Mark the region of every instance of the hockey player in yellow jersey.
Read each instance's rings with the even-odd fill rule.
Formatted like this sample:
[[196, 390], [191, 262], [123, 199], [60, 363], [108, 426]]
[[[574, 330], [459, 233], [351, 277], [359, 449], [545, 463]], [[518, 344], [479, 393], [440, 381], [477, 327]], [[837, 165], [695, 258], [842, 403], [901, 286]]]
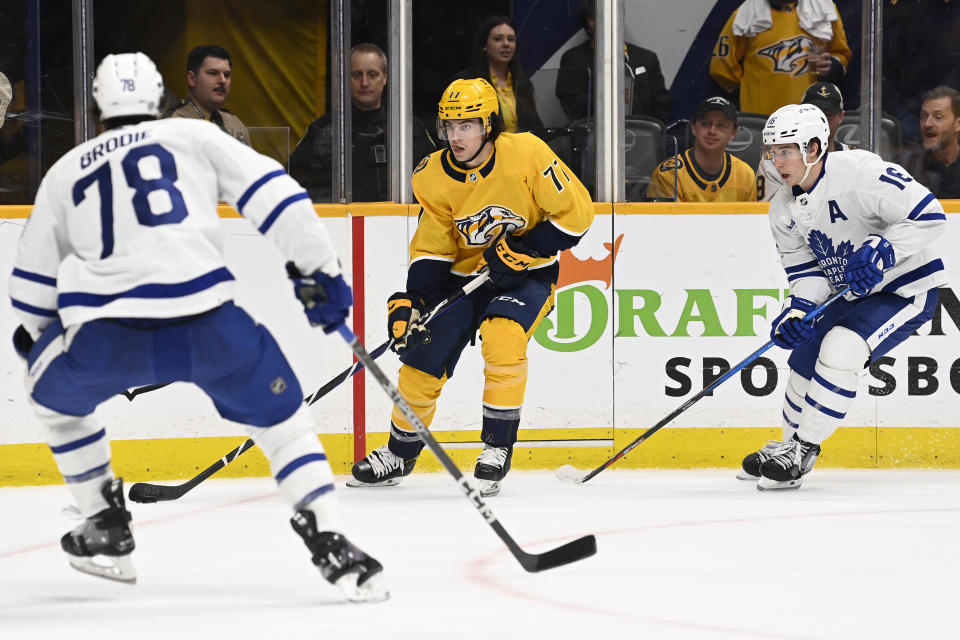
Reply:
[[647, 190], [647, 197], [664, 198], [675, 198], [682, 202], [723, 202], [756, 200], [756, 179], [754, 170], [746, 163], [728, 152], [726, 147], [736, 134], [738, 114], [734, 106], [728, 99], [719, 96], [707, 98], [698, 106], [690, 126], [695, 145], [681, 153], [662, 162], [652, 175]]
[[[482, 398], [482, 439], [484, 446], [474, 470], [483, 495], [495, 495], [510, 466], [527, 380], [527, 342], [554, 304], [554, 290], [559, 271], [558, 252], [576, 245], [593, 221], [593, 206], [588, 193], [577, 177], [542, 140], [529, 133], [504, 133], [496, 91], [485, 79], [458, 79], [448, 86], [439, 102], [438, 132], [447, 147], [426, 157], [415, 169], [411, 184], [421, 207], [418, 226], [410, 245], [406, 291], [395, 293], [388, 301], [388, 331], [401, 361], [398, 390], [428, 427], [432, 421], [441, 390], [453, 373], [460, 354], [479, 332], [485, 381]], [[395, 484], [412, 471], [423, 444], [400, 412], [393, 410], [389, 442], [353, 466], [351, 486]], [[491, 281], [423, 326], [421, 314], [487, 268]]]
[[851, 58], [851, 52], [836, 5], [828, 0], [750, 0], [741, 4], [731, 15], [718, 38], [710, 64], [709, 74], [724, 90], [732, 92], [739, 89], [739, 103], [741, 111], [768, 115], [804, 92], [808, 86], [819, 80], [840, 83]]

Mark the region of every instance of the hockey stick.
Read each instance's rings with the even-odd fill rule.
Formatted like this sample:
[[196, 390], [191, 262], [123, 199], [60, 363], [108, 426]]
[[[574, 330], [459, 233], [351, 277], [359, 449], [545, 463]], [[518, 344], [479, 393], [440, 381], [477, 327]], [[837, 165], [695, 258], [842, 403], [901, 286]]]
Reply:
[[[770, 340], [724, 374], [631, 442], [616, 454], [598, 467], [585, 475], [571, 465], [565, 465], [556, 470], [556, 476], [561, 480], [575, 484], [585, 483], [616, 462], [632, 450], [716, 388], [755, 360], [762, 354], [775, 345], [774, 341]], [[805, 315], [802, 321], [809, 321], [814, 319], [822, 313], [824, 309], [845, 295], [850, 289], [846, 287], [819, 306]]]
[[[151, 503], [176, 500], [219, 471], [255, 445], [252, 439], [248, 439], [192, 479], [178, 485], [163, 485], [141, 482], [134, 483], [129, 487], [128, 496], [131, 501], [139, 503]], [[426, 324], [481, 286], [489, 279], [489, 275], [484, 272], [439, 303], [425, 316], [423, 323]], [[307, 396], [304, 401], [308, 406], [312, 405], [344, 381], [364, 368], [364, 364], [358, 360], [312, 394]], [[391, 338], [379, 346], [369, 356], [374, 360], [382, 355], [393, 342]], [[124, 394], [131, 393], [135, 396], [139, 392], [145, 392], [167, 385], [150, 385]]]
[[478, 491], [463, 475], [421, 420], [371, 357], [357, 338], [344, 324], [337, 329], [339, 333], [350, 346], [358, 360], [364, 364], [395, 405], [414, 428], [416, 432], [445, 468], [453, 477], [472, 504], [505, 544], [527, 572], [538, 572], [571, 563], [593, 555], [596, 551], [596, 541], [593, 535], [585, 536], [541, 554], [531, 554], [524, 551], [509, 534], [483, 500]]

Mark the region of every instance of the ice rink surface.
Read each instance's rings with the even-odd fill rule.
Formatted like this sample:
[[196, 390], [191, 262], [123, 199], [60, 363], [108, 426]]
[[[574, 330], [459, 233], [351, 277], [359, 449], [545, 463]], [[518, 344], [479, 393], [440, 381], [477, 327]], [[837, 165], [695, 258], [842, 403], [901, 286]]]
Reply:
[[338, 485], [349, 537], [384, 563], [392, 598], [383, 604], [348, 605], [310, 563], [307, 550], [288, 524], [289, 513], [269, 479], [210, 480], [176, 502], [133, 506], [138, 584], [128, 587], [72, 571], [59, 547], [59, 537], [75, 524], [60, 513], [70, 499], [65, 486], [0, 489], [0, 635], [3, 639], [256, 638], [467, 638], [498, 639], [675, 638], [958, 638], [957, 588], [960, 570], [960, 471], [814, 471], [799, 491], [761, 493], [729, 471], [606, 471], [584, 485], [565, 485], [548, 472], [511, 472], [500, 496], [488, 500], [498, 518], [526, 551], [540, 552], [588, 532], [598, 535], [598, 555], [575, 564], [537, 574], [526, 574], [446, 474], [415, 474], [395, 488], [351, 489]]

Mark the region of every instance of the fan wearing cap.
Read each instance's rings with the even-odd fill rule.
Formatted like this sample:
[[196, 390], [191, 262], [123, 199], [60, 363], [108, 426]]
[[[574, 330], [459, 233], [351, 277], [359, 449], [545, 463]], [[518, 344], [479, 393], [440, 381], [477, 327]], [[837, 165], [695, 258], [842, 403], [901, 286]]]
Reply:
[[680, 154], [667, 159], [659, 165], [652, 175], [647, 191], [647, 197], [670, 198], [686, 202], [715, 202], [752, 201], [756, 199], [756, 180], [754, 170], [744, 162], [727, 151], [727, 146], [737, 133], [738, 112], [732, 103], [724, 97], [715, 96], [705, 99], [696, 109], [694, 118], [690, 125], [695, 144]]
[[[827, 144], [827, 150], [831, 152], [848, 150], [853, 147], [835, 138], [837, 131], [844, 118], [845, 112], [842, 94], [837, 86], [828, 82], [819, 82], [810, 86], [804, 93], [802, 103], [815, 105], [825, 114], [829, 130], [829, 140]], [[757, 172], [757, 201], [770, 201], [778, 190], [783, 184], [783, 179], [771, 160], [761, 157]]]

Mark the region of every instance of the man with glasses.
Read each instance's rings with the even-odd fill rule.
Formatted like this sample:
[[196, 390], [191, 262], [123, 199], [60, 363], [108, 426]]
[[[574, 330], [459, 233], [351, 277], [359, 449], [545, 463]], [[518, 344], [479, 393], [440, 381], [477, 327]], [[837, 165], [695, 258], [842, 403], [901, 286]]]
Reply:
[[[531, 133], [505, 133], [496, 91], [485, 78], [455, 80], [444, 92], [438, 108], [438, 133], [448, 147], [425, 158], [414, 171], [412, 186], [421, 208], [416, 232], [411, 242], [406, 290], [392, 295], [388, 302], [388, 332], [401, 359], [398, 389], [427, 426], [432, 422], [441, 390], [451, 376], [463, 349], [480, 334], [485, 378], [482, 400], [482, 448], [474, 472], [484, 496], [496, 495], [511, 463], [527, 381], [527, 343], [552, 306], [559, 269], [558, 253], [577, 244], [593, 221], [593, 205], [584, 186], [544, 142]], [[400, 411], [393, 410], [389, 442], [353, 466], [351, 486], [393, 485], [411, 472], [424, 445]], [[441, 313], [426, 327], [420, 321], [422, 314], [485, 269], [489, 271], [490, 283]]]
[[[771, 160], [785, 183], [770, 202], [769, 222], [791, 292], [778, 316], [773, 320], [770, 335], [778, 346], [792, 351], [788, 360], [790, 369], [782, 413], [783, 442], [773, 442], [744, 458], [740, 479], [757, 479], [759, 490], [796, 489], [815, 463], [822, 444], [840, 425], [856, 398], [862, 370], [912, 335], [916, 329], [931, 318], [937, 305], [939, 287], [947, 283], [946, 270], [934, 243], [947, 226], [943, 208], [934, 195], [899, 166], [863, 149], [829, 154], [826, 147], [830, 132], [825, 114], [815, 105], [786, 105], [770, 116], [763, 130], [764, 154]], [[802, 318], [836, 293], [849, 287], [849, 294], [829, 306], [812, 322]]]

